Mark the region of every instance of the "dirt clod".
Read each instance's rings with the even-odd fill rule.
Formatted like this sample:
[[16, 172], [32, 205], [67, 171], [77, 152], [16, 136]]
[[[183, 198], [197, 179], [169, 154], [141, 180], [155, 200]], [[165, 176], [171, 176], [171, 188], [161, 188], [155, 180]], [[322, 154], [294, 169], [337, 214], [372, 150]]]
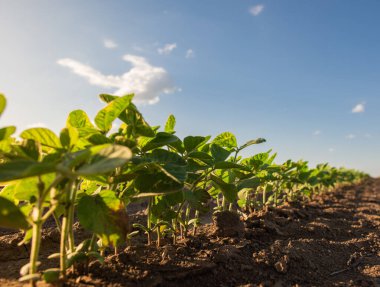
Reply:
[[244, 233], [244, 225], [239, 216], [237, 213], [229, 211], [224, 211], [220, 212], [214, 213], [213, 220], [215, 228], [215, 233], [217, 236], [224, 237], [239, 237], [243, 235]]
[[277, 272], [285, 274], [288, 270], [288, 264], [290, 261], [289, 257], [288, 255], [284, 255], [284, 256], [280, 258], [280, 260], [275, 263], [274, 266]]

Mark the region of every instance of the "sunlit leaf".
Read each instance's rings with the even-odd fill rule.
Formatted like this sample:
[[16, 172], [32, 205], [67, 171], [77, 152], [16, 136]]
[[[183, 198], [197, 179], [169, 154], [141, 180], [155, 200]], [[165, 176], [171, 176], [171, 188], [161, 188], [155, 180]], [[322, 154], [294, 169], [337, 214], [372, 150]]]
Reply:
[[4, 111], [6, 107], [6, 99], [4, 95], [0, 93], [0, 117]]
[[95, 123], [99, 129], [103, 131], [103, 132], [107, 132], [112, 128], [112, 124], [114, 120], [118, 118], [119, 116], [128, 106], [131, 103], [132, 97], [131, 95], [126, 95], [128, 96], [121, 97], [114, 100], [109, 103], [106, 107], [99, 111], [95, 118]]
[[175, 115], [170, 115], [167, 120], [166, 122], [164, 131], [168, 133], [172, 133], [176, 132], [174, 130], [176, 122], [176, 120], [174, 116]]
[[103, 190], [94, 196], [84, 195], [80, 200], [78, 206], [78, 217], [81, 224], [84, 228], [93, 232], [102, 238], [104, 244], [108, 245], [110, 243], [115, 246], [120, 242], [124, 242], [128, 231], [128, 218], [125, 207], [121, 200], [117, 198], [115, 192], [110, 190]]
[[126, 147], [118, 145], [109, 145], [103, 148], [94, 155], [92, 157], [89, 163], [85, 164], [75, 172], [79, 175], [94, 175], [106, 173], [113, 171], [114, 169], [122, 166], [128, 162], [132, 158], [132, 153], [130, 149]]
[[8, 138], [13, 134], [15, 133], [16, 129], [16, 127], [14, 126], [7, 126], [9, 127], [0, 128], [0, 141], [4, 140]]
[[13, 202], [5, 198], [0, 196], [0, 226], [8, 228], [21, 229], [27, 229], [29, 225], [27, 221], [25, 216]]
[[46, 128], [32, 128], [25, 130], [21, 133], [20, 137], [24, 139], [29, 139], [34, 140], [42, 145], [47, 146], [53, 148], [61, 148], [62, 146], [59, 139], [55, 134], [54, 132]]

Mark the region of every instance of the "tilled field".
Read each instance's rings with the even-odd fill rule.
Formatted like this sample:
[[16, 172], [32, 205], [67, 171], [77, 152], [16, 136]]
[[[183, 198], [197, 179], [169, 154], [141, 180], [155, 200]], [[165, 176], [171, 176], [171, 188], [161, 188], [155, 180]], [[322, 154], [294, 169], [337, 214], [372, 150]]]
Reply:
[[[286, 206], [249, 215], [242, 224], [234, 222], [234, 218], [228, 218], [228, 214], [215, 220], [216, 224], [207, 224], [200, 228], [197, 236], [181, 240], [174, 246], [169, 243], [159, 248], [146, 245], [143, 236], [134, 239], [132, 246], [127, 247], [116, 255], [108, 255], [103, 266], [98, 262], [91, 262], [89, 272], [74, 275], [62, 286], [380, 286], [380, 179], [370, 179], [358, 186], [345, 187], [305, 205]], [[17, 281], [20, 267], [28, 262], [29, 254], [29, 246], [17, 246], [23, 234], [0, 230], [0, 286], [24, 286]], [[59, 235], [53, 227], [44, 230], [41, 252], [41, 270], [57, 266], [57, 262], [46, 258], [59, 250]], [[77, 227], [76, 235], [78, 240], [83, 239], [89, 235]]]

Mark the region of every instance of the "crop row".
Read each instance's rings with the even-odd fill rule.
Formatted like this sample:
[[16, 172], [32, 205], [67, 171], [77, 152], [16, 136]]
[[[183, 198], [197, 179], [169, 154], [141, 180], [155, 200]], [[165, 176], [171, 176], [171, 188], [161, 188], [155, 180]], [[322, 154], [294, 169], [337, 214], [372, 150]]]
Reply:
[[[133, 94], [120, 97], [103, 94], [99, 97], [107, 105], [99, 111], [92, 122], [83, 110], [74, 110], [69, 115], [65, 126], [58, 135], [46, 128], [32, 128], [22, 131], [16, 139], [13, 135], [17, 129], [12, 126], [0, 128], [0, 181], [4, 187], [0, 192], [0, 226], [24, 230], [25, 237], [20, 244], [31, 243], [30, 262], [20, 269], [21, 281], [29, 281], [32, 286], [42, 278], [48, 282], [65, 279], [68, 269], [93, 260], [102, 261], [105, 248], [112, 247], [116, 253], [118, 246], [129, 242], [131, 238], [141, 232], [146, 234], [148, 245], [154, 241], [159, 247], [163, 237], [172, 238], [174, 245], [179, 235], [184, 237], [191, 231], [195, 234], [200, 223], [200, 215], [209, 211], [211, 199], [217, 204], [213, 212], [226, 211], [247, 212], [288, 202], [307, 200], [340, 184], [355, 183], [367, 176], [357, 171], [333, 168], [325, 163], [311, 169], [306, 162], [289, 160], [281, 164], [274, 164], [275, 154], [270, 151], [243, 158], [240, 154], [243, 149], [266, 141], [261, 138], [251, 140], [240, 146], [231, 132], [224, 132], [212, 139], [208, 136], [188, 136], [181, 140], [175, 134], [175, 117], [170, 115], [163, 129], [158, 126], [150, 126], [132, 102]], [[60, 233], [60, 251], [49, 258], [59, 258], [59, 267], [38, 272], [42, 226], [49, 218], [53, 218]], [[136, 201], [147, 201], [147, 223], [130, 225], [127, 214], [128, 204]], [[76, 217], [84, 228], [94, 235], [80, 244], [75, 245], [73, 224]], [[0, 116], [5, 108], [7, 99], [0, 94]], [[116, 119], [120, 124], [116, 132], [112, 128]]]

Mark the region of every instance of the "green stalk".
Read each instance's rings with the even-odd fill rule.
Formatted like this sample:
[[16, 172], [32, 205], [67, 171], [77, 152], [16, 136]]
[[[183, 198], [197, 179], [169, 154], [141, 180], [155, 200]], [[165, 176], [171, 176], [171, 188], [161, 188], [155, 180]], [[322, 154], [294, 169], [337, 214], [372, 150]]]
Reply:
[[147, 228], [148, 230], [147, 235], [148, 241], [148, 245], [151, 245], [151, 213], [152, 201], [152, 197], [150, 197], [149, 200], [147, 211]]
[[188, 223], [190, 218], [190, 214], [191, 210], [190, 205], [187, 205], [185, 215], [185, 220], [184, 224], [185, 222], [184, 228], [185, 226], [185, 230], [184, 234], [186, 238], [187, 235], [188, 229]]
[[223, 211], [226, 211], [227, 209], [227, 202], [224, 196], [222, 196], [222, 207]]
[[52, 215], [57, 226], [58, 231], [61, 232], [61, 228], [62, 230], [61, 225], [61, 224], [58, 218], [54, 212], [53, 211]]
[[176, 234], [177, 226], [176, 219], [172, 219], [173, 231], [173, 245], [176, 245]]
[[[29, 274], [31, 275], [37, 273], [37, 265], [41, 240], [41, 231], [43, 222], [42, 217], [43, 212], [44, 190], [44, 184], [39, 176], [39, 182], [37, 186], [38, 188], [38, 198], [37, 205], [33, 207], [32, 214], [32, 241], [31, 245], [30, 264]], [[32, 279], [30, 282], [30, 286], [36, 286], [36, 281]]]
[[267, 185], [264, 185], [263, 191], [263, 195], [262, 199], [263, 203], [263, 210], [266, 204], [266, 189]]
[[68, 212], [68, 237], [69, 249], [70, 253], [73, 253], [75, 250], [75, 244], [73, 227], [74, 221], [75, 206], [75, 202], [76, 198], [77, 190], [73, 184], [70, 190], [70, 204]]
[[198, 225], [197, 221], [199, 218], [199, 212], [197, 209], [195, 212], [195, 218], [196, 220], [194, 224], [193, 232], [193, 236], [197, 235], [196, 234], [197, 229]]
[[161, 235], [160, 226], [158, 223], [156, 227], [157, 235], [157, 247], [160, 247], [161, 245]]
[[[183, 201], [179, 206], [176, 212], [176, 216], [173, 220], [173, 225], [174, 229], [173, 234], [173, 241], [175, 245], [176, 242], [176, 235], [177, 237], [176, 232], [177, 228], [178, 218], [180, 216], [182, 207], [183, 207], [184, 203]], [[182, 239], [182, 235], [181, 224], [180, 226], [181, 233], [181, 237]]]
[[66, 246], [68, 231], [68, 219], [65, 215], [62, 220], [62, 227], [60, 245], [60, 269], [63, 279], [65, 279], [66, 275], [66, 259], [67, 255]]
[[72, 189], [73, 182], [71, 181], [66, 185], [65, 190], [66, 196], [65, 211], [62, 220], [62, 227], [60, 245], [60, 269], [62, 277], [64, 278], [66, 277], [66, 273], [67, 265], [66, 267], [67, 249], [67, 242], [69, 241], [70, 252], [71, 251], [73, 247], [73, 241], [69, 240], [69, 236], [70, 228], [69, 224], [70, 224], [71, 207]]
[[[39, 253], [41, 238], [41, 233], [42, 223], [41, 219], [42, 211], [42, 205], [39, 199], [38, 205], [33, 208], [33, 222], [32, 239], [31, 248], [30, 263], [30, 267], [29, 274], [33, 274], [37, 273], [37, 265]], [[31, 280], [30, 285], [34, 287], [36, 284], [35, 280]]]

